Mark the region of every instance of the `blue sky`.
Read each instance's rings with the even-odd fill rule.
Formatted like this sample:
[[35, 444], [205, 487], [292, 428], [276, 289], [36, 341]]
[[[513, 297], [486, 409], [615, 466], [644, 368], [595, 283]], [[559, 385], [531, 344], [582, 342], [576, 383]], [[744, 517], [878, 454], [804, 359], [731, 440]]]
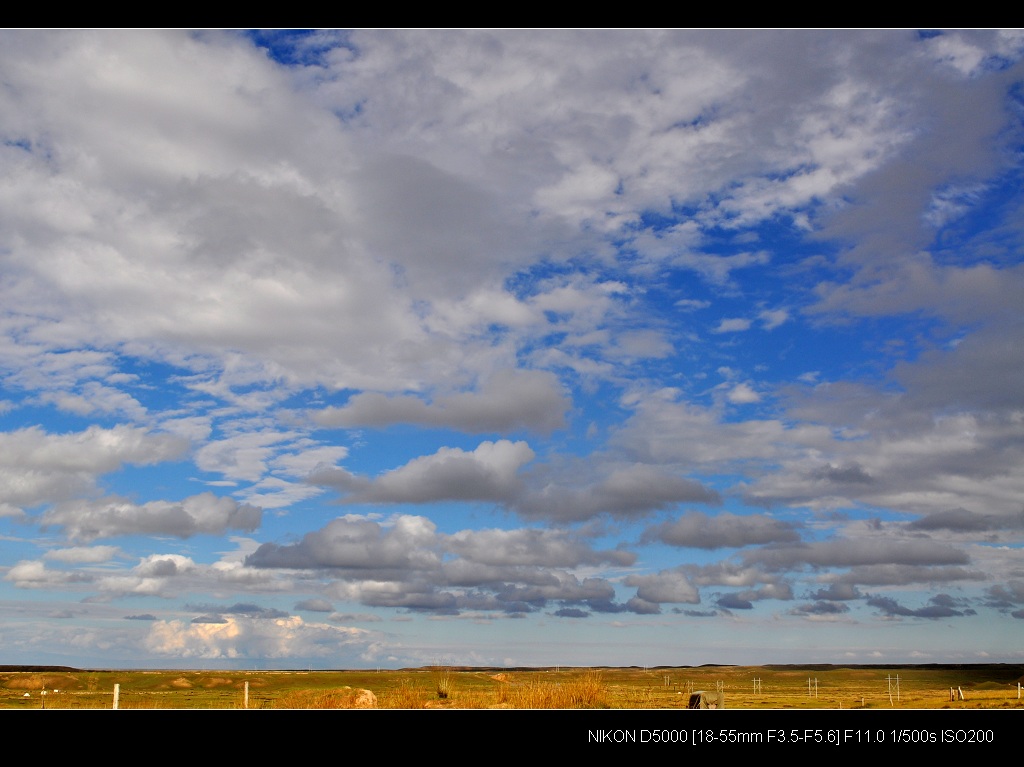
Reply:
[[1024, 143], [1024, 34], [1004, 31], [353, 31], [5, 31], [0, 49], [0, 381], [0, 641], [4, 662], [116, 667], [393, 667], [441, 662], [495, 665], [613, 665], [802, 662], [1020, 662], [1024, 657], [1024, 382], [1021, 160]]

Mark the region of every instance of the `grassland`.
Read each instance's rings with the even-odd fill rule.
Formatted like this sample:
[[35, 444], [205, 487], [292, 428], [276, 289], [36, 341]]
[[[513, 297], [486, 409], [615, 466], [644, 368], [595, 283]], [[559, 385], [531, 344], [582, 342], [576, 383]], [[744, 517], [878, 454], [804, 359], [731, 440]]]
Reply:
[[1017, 682], [1024, 680], [1023, 665], [994, 664], [946, 666], [799, 666], [515, 669], [439, 667], [378, 671], [139, 671], [58, 669], [0, 670], [0, 709], [112, 709], [116, 684], [119, 709], [317, 709], [329, 708], [452, 709], [685, 709], [693, 691], [723, 691], [727, 709], [1024, 709]]

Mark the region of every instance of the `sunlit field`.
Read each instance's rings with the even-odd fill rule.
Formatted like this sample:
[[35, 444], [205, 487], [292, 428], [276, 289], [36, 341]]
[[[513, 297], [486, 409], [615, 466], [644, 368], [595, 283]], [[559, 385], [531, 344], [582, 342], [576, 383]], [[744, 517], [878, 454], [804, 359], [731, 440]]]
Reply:
[[722, 693], [726, 709], [969, 709], [1024, 708], [1019, 682], [1024, 678], [1024, 665], [995, 665], [885, 667], [789, 666], [740, 667], [736, 666], [514, 669], [443, 667], [374, 671], [134, 671], [55, 669], [0, 672], [0, 707], [8, 709], [93, 709], [114, 708], [116, 685], [118, 709], [502, 709], [684, 709], [695, 692]]

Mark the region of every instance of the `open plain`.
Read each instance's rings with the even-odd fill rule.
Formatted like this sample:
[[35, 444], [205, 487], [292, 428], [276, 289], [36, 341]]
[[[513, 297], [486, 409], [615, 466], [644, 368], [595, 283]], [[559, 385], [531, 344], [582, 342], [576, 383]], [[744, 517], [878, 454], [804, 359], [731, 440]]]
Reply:
[[413, 709], [685, 709], [695, 691], [721, 692], [727, 709], [1024, 709], [1021, 686], [1024, 681], [1024, 665], [1008, 664], [872, 666], [735, 666], [576, 668], [489, 668], [442, 666], [373, 671], [84, 670], [62, 667], [0, 667], [0, 709], [91, 709], [114, 708], [116, 687], [118, 709], [304, 709], [347, 708]]

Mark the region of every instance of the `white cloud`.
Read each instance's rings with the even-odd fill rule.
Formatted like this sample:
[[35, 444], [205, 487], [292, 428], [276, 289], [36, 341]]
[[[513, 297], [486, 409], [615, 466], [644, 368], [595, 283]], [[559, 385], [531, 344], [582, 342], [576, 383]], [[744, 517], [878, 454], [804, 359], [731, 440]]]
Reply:
[[788, 321], [790, 317], [788, 309], [778, 309], [776, 310], [765, 310], [759, 313], [759, 318], [762, 322], [763, 326], [765, 330], [772, 330], [778, 327]]
[[120, 552], [119, 548], [114, 546], [89, 546], [87, 547], [73, 547], [49, 550], [44, 555], [44, 559], [66, 563], [103, 563], [114, 559]]
[[520, 370], [499, 371], [485, 380], [478, 391], [436, 396], [429, 404], [417, 397], [405, 395], [387, 396], [374, 393], [363, 393], [353, 396], [345, 406], [328, 408], [312, 414], [313, 419], [321, 425], [350, 427], [367, 426], [381, 427], [395, 423], [408, 423], [426, 426], [450, 427], [473, 433], [485, 431], [512, 431], [524, 428], [546, 433], [565, 425], [564, 417], [570, 403], [556, 377], [548, 372]]
[[8, 569], [4, 577], [5, 581], [11, 582], [20, 588], [51, 588], [65, 585], [83, 579], [67, 572], [48, 569], [42, 561], [20, 561]]
[[605, 565], [614, 568], [630, 567], [636, 559], [626, 550], [595, 550], [583, 540], [563, 532], [544, 530], [463, 530], [450, 535], [438, 535], [434, 524], [422, 517], [399, 515], [385, 523], [351, 514], [335, 520], [293, 545], [263, 544], [247, 561], [248, 565], [266, 570], [287, 569], [310, 569], [331, 580], [326, 592], [332, 599], [358, 602], [368, 606], [404, 608], [452, 615], [464, 611], [532, 612], [550, 601], [565, 603], [586, 603], [594, 609], [610, 609], [616, 594], [609, 580], [601, 577], [583, 577], [572, 571], [581, 568], [591, 572]]
[[193, 560], [185, 556], [174, 554], [153, 554], [143, 559], [133, 570], [133, 574], [142, 577], [172, 577], [194, 571], [196, 566]]
[[748, 330], [752, 324], [751, 320], [743, 318], [726, 318], [721, 320], [713, 331], [716, 333], [723, 333], [740, 332]]
[[606, 561], [627, 565], [632, 564], [636, 557], [626, 552], [597, 552], [580, 540], [573, 538], [564, 532], [536, 529], [465, 531], [448, 536], [446, 546], [465, 560], [488, 565], [520, 566], [537, 565], [548, 567], [576, 567], [582, 564], [595, 564]]
[[529, 487], [514, 503], [514, 508], [526, 518], [550, 520], [565, 523], [582, 521], [604, 514], [626, 518], [646, 515], [652, 511], [671, 507], [681, 503], [719, 504], [721, 500], [717, 493], [699, 482], [662, 467], [642, 463], [620, 464], [595, 461], [585, 468], [575, 463], [551, 469], [540, 469], [530, 477]]
[[625, 585], [637, 588], [637, 597], [645, 602], [658, 604], [663, 603], [676, 603], [699, 604], [701, 600], [698, 590], [690, 581], [686, 575], [678, 570], [671, 570], [649, 575], [629, 575], [624, 581]]
[[362, 569], [368, 572], [375, 568], [414, 568], [434, 567], [438, 563], [436, 529], [435, 524], [426, 518], [405, 515], [397, 517], [391, 524], [383, 525], [371, 519], [354, 515], [350, 515], [332, 521], [320, 531], [307, 534], [299, 544], [287, 546], [264, 544], [246, 560], [249, 564], [259, 567], [329, 567]]
[[518, 471], [536, 456], [525, 441], [500, 440], [495, 442], [484, 442], [471, 452], [456, 448], [442, 447], [434, 454], [417, 458], [402, 466], [360, 485], [347, 500], [353, 502], [388, 503], [423, 503], [441, 500], [492, 501], [508, 501], [517, 495], [521, 487]]
[[364, 647], [379, 638], [364, 629], [334, 626], [322, 623], [308, 623], [298, 616], [269, 620], [253, 619], [240, 616], [226, 616], [222, 623], [186, 623], [182, 621], [157, 621], [152, 624], [145, 642], [147, 650], [159, 656], [187, 659], [287, 658], [306, 657], [335, 657], [342, 648], [353, 646]]
[[707, 549], [730, 547], [740, 547], [759, 544], [794, 542], [800, 539], [794, 525], [762, 515], [735, 515], [724, 511], [713, 517], [699, 512], [688, 512], [677, 519], [648, 528], [643, 535], [646, 540], [658, 540], [671, 545]]
[[46, 392], [40, 397], [43, 402], [51, 402], [61, 410], [85, 416], [98, 413], [124, 415], [134, 420], [142, 420], [146, 415], [146, 409], [131, 395], [91, 380], [83, 386], [81, 395], [67, 392]]
[[179, 458], [188, 446], [185, 441], [169, 434], [155, 434], [145, 429], [123, 426], [107, 429], [92, 425], [83, 432], [50, 435], [38, 426], [0, 434], [0, 489], [4, 494], [6, 502], [24, 507], [70, 499], [79, 494], [92, 492], [99, 476], [115, 471], [126, 464], [149, 465]]
[[730, 389], [727, 395], [727, 399], [734, 404], [749, 404], [757, 402], [761, 400], [761, 395], [748, 384], [744, 383], [740, 383]]
[[63, 527], [70, 539], [90, 541], [95, 539], [137, 534], [168, 535], [185, 538], [200, 534], [221, 534], [228, 530], [253, 531], [259, 527], [263, 512], [257, 507], [239, 504], [231, 498], [217, 497], [211, 491], [186, 498], [179, 502], [155, 501], [137, 504], [120, 497], [108, 496], [93, 500], [68, 501], [60, 503], [43, 514], [43, 523]]
[[268, 472], [267, 462], [278, 453], [280, 443], [294, 439], [298, 434], [294, 432], [268, 432], [255, 431], [241, 433], [219, 440], [209, 441], [195, 453], [195, 464], [204, 471], [220, 473], [231, 479], [258, 481]]

